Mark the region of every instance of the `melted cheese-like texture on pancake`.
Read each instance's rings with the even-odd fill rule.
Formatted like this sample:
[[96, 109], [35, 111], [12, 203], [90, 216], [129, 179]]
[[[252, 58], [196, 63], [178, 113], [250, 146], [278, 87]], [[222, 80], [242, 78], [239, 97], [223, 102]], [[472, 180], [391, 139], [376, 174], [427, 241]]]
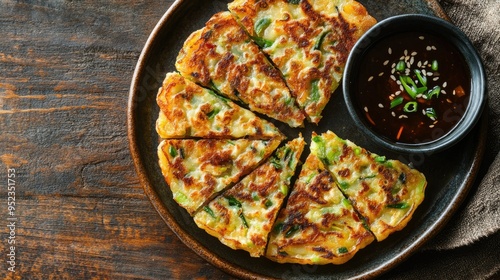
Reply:
[[348, 140], [344, 140], [329, 131], [320, 135], [313, 134], [311, 146], [311, 153], [316, 155], [330, 172], [346, 197], [352, 202], [353, 206], [363, 217], [378, 241], [385, 239], [388, 235], [405, 227], [415, 211], [424, 199], [424, 193], [427, 182], [425, 176], [420, 172], [397, 160], [389, 160], [384, 157], [372, 153]]
[[289, 87], [297, 99], [298, 104], [306, 113], [308, 120], [317, 124], [321, 118], [321, 114], [332, 94], [338, 86], [341, 79], [346, 60], [352, 47], [356, 41], [364, 32], [376, 22], [358, 2], [349, 0], [339, 1], [315, 1], [259, 0], [236, 0], [228, 4], [230, 10], [251, 36], [261, 47], [283, 74]]
[[227, 138], [231, 139], [247, 137], [247, 138], [260, 139], [284, 138], [283, 134], [271, 123], [257, 116], [252, 112], [237, 105], [233, 102], [184, 78], [177, 73], [168, 73], [157, 96], [157, 102], [160, 108], [160, 112], [156, 124], [156, 130], [161, 138], [188, 138], [192, 137], [207, 138]]
[[195, 215], [194, 220], [198, 226], [217, 238], [224, 244], [234, 249], [241, 249], [249, 252], [252, 257], [258, 257], [264, 254], [269, 232], [270, 232], [279, 210], [289, 190], [290, 180], [294, 173], [305, 144], [303, 138], [299, 137], [289, 142], [278, 150], [269, 160], [248, 175], [240, 182], [217, 197]]
[[373, 235], [367, 230], [350, 203], [342, 194], [331, 176], [320, 161], [314, 154], [310, 154], [302, 168], [300, 175], [287, 202], [285, 209], [281, 211], [271, 234], [266, 256], [272, 260], [282, 263], [317, 264], [343, 264], [352, 258], [358, 250], [370, 244], [374, 239]]
[[245, 175], [256, 168], [261, 162], [269, 157], [280, 144], [280, 140], [250, 140], [246, 139], [230, 140], [197, 140], [185, 139], [183, 140], [165, 140], [159, 145], [158, 152], [160, 166], [166, 181], [172, 192], [174, 200], [191, 214], [222, 190], [237, 182]]
[[292, 95], [280, 73], [269, 61], [244, 30], [234, 19], [229, 12], [222, 12], [216, 14], [208, 21], [203, 29], [196, 31], [187, 39], [176, 60], [176, 68], [184, 76], [204, 86], [213, 88], [230, 99], [247, 104], [252, 111], [258, 112], [288, 124], [292, 127], [302, 126], [305, 116], [295, 103], [295, 99]]

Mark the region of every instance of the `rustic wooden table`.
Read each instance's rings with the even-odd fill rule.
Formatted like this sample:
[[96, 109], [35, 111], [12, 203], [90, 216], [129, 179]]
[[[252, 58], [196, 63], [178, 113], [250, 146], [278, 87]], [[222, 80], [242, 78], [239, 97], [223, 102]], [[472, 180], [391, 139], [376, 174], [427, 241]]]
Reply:
[[148, 0], [142, 1], [102, 0], [72, 1], [4, 0], [0, 2], [0, 217], [0, 279], [230, 279], [231, 277], [208, 263], [190, 250], [174, 235], [157, 214], [146, 197], [137, 177], [128, 148], [126, 124], [126, 112], [130, 84], [135, 65], [148, 36], [157, 22], [174, 1], [170, 0]]
[[[98, 0], [78, 1], [7, 1], [0, 1], [0, 207], [2, 225], [12, 223], [16, 226], [13, 231], [4, 226], [0, 229], [1, 237], [0, 278], [27, 279], [104, 279], [148, 278], [153, 279], [224, 279], [228, 276], [199, 257], [185, 246], [169, 229], [154, 210], [139, 183], [128, 149], [126, 125], [126, 110], [131, 77], [141, 50], [153, 27], [174, 1], [170, 0], [126, 1], [121, 0], [103, 1]], [[15, 191], [15, 209], [8, 213], [7, 190], [8, 186]], [[15, 246], [15, 273], [9, 273], [7, 261], [12, 260], [10, 246]]]

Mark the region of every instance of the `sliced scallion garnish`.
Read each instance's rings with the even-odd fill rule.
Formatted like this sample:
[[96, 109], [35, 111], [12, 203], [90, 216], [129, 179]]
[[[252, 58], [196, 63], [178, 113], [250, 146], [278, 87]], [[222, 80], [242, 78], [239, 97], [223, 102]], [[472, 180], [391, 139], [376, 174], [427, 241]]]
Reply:
[[310, 96], [310, 100], [314, 102], [318, 101], [320, 97], [319, 86], [319, 80], [313, 80], [311, 83], [311, 89]]
[[431, 119], [432, 120], [436, 120], [437, 118], [436, 111], [432, 107], [430, 108], [426, 108], [425, 111], [425, 115]]
[[282, 166], [280, 160], [274, 157], [270, 159], [270, 164], [274, 166], [274, 168], [280, 170], [278, 169], [282, 169]]
[[402, 96], [399, 96], [395, 98], [391, 101], [390, 106], [391, 109], [403, 103], [404, 99]]
[[225, 198], [227, 199], [230, 206], [236, 206], [240, 208], [242, 207], [241, 202], [237, 200], [237, 199], [232, 196], [228, 197]]
[[405, 113], [406, 112], [409, 113], [416, 112], [417, 110], [418, 105], [416, 101], [413, 101], [406, 103], [403, 109]]
[[348, 252], [348, 249], [345, 247], [342, 247], [338, 248], [338, 253], [340, 254], [344, 254]]
[[349, 188], [350, 186], [351, 185], [347, 182], [344, 181], [340, 182], [338, 184], [341, 188], [341, 189], [345, 190]]
[[213, 211], [209, 206], [205, 206], [204, 208], [203, 206], [203, 210], [207, 213], [213, 218], [217, 218], [216, 217]]
[[431, 69], [434, 71], [438, 71], [438, 62], [437, 60], [433, 60], [431, 64]]
[[399, 78], [405, 90], [410, 96], [413, 99], [415, 99], [417, 94], [417, 88], [415, 84], [411, 78], [407, 76], [403, 75], [402, 74]]
[[288, 193], [288, 186], [286, 185], [281, 185], [280, 188], [280, 192], [284, 195], [286, 196]]
[[252, 192], [251, 196], [253, 200], [253, 201], [257, 201], [260, 200], [259, 196], [257, 192]]
[[321, 49], [321, 45], [323, 44], [324, 39], [329, 32], [330, 34], [330, 31], [326, 31], [322, 33], [319, 38], [316, 42], [314, 46], [314, 50], [319, 50]]
[[176, 157], [177, 155], [177, 151], [173, 146], [169, 146], [169, 153], [171, 157]]
[[266, 209], [267, 208], [268, 208], [273, 205], [272, 201], [268, 199], [266, 199], [264, 204]]
[[264, 48], [264, 49], [269, 47], [273, 45], [274, 42], [260, 37], [255, 36], [251, 37], [253, 38], [255, 42], [259, 47]]
[[384, 163], [386, 161], [386, 157], [384, 156], [376, 156], [374, 159], [375, 162], [380, 163]]
[[434, 87], [426, 93], [427, 99], [431, 99], [434, 95], [436, 98], [439, 97], [439, 94], [441, 90], [441, 87], [440, 86], [436, 86]]
[[402, 203], [399, 203], [387, 205], [388, 208], [403, 209], [405, 209], [411, 206], [409, 204], [405, 202], [400, 202]]
[[399, 61], [396, 65], [395, 69], [400, 72], [404, 71], [406, 68], [406, 64], [405, 62], [401, 60], [402, 61]]
[[261, 34], [271, 23], [272, 22], [270, 18], [263, 18], [256, 22], [254, 29], [255, 31], [255, 32], [259, 37]]
[[278, 234], [283, 231], [284, 227], [284, 224], [282, 223], [277, 223], [273, 228], [273, 232], [277, 234]]
[[240, 213], [239, 216], [242, 221], [243, 224], [245, 228], [249, 228], [249, 227], [244, 215], [242, 214], [244, 213]]
[[294, 225], [285, 233], [285, 237], [290, 237], [296, 233], [300, 228], [300, 226], [298, 225]]
[[425, 90], [426, 92], [428, 88], [425, 86], [424, 87], [420, 87], [416, 89], [416, 91], [417, 95], [425, 92]]
[[422, 73], [419, 69], [415, 69], [414, 72], [416, 74], [417, 78], [421, 84], [425, 87], [427, 86], [427, 78], [424, 74], [423, 76]]
[[217, 115], [220, 111], [220, 109], [216, 108], [213, 109], [213, 110], [208, 113], [207, 112], [207, 116], [209, 119], [213, 119], [215, 115]]

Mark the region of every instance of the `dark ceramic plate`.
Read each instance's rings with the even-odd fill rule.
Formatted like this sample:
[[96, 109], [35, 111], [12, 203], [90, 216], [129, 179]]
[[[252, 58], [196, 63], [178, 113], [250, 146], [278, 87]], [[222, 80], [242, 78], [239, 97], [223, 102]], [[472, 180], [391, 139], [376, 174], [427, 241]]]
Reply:
[[[174, 61], [184, 41], [190, 33], [202, 27], [207, 20], [215, 13], [226, 9], [228, 1], [187, 0], [175, 2], [159, 22], [149, 38], [139, 59], [131, 85], [128, 113], [128, 131], [131, 153], [141, 182], [147, 195], [159, 214], [169, 226], [188, 247], [215, 266], [233, 275], [244, 278], [326, 279], [337, 278], [367, 278], [381, 275], [408, 257], [434, 235], [446, 223], [462, 202], [473, 184], [483, 154], [486, 135], [486, 121], [484, 117], [470, 134], [450, 150], [434, 154], [402, 154], [376, 147], [357, 129], [348, 113], [339, 88], [324, 111], [324, 117], [318, 126], [309, 125], [301, 130], [289, 128], [285, 125], [274, 122], [291, 139], [301, 131], [307, 141], [313, 129], [319, 133], [330, 129], [341, 137], [349, 139], [373, 152], [411, 163], [428, 177], [428, 184], [425, 200], [405, 229], [392, 235], [382, 242], [370, 244], [344, 265], [305, 266], [293, 264], [279, 264], [263, 258], [252, 258], [245, 252], [230, 249], [198, 228], [188, 214], [176, 204], [168, 187], [165, 183], [158, 165], [156, 151], [159, 140], [154, 128], [159, 109], [155, 101], [157, 91], [166, 73], [174, 70]], [[376, 19], [380, 20], [397, 14], [414, 13], [428, 14], [447, 18], [436, 1], [367, 0], [362, 2]]]

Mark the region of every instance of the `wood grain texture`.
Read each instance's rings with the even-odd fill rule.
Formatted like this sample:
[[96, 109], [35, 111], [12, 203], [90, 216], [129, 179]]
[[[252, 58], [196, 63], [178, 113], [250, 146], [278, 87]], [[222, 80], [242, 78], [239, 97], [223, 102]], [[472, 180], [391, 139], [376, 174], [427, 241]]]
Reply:
[[16, 273], [9, 273], [6, 265], [9, 229], [2, 225], [0, 232], [0, 279], [226, 279], [230, 277], [204, 261], [179, 241], [155, 212], [140, 186], [129, 154], [126, 127], [126, 108], [131, 77], [142, 47], [154, 26], [173, 1], [12, 1], [0, 1], [0, 136], [0, 218], [7, 224], [7, 169], [16, 169]]
[[[195, 254], [180, 241], [165, 224], [153, 208], [145, 195], [135, 172], [128, 148], [126, 125], [126, 110], [131, 79], [139, 55], [150, 33], [167, 9], [173, 4], [173, 0], [146, 0], [142, 1], [104, 0], [75, 1], [71, 0], [0, 0], [0, 253], [0, 279], [233, 279]], [[8, 273], [7, 254], [9, 250], [7, 220], [7, 188], [9, 169], [15, 169], [16, 221], [16, 273]], [[463, 8], [454, 1], [439, 1], [450, 15], [456, 15]], [[416, 262], [417, 256], [400, 267], [407, 275]], [[446, 251], [439, 254], [443, 265], [453, 267], [444, 261], [448, 256]], [[417, 258], [426, 259], [432, 253], [427, 253]], [[498, 143], [493, 140], [491, 144], [498, 150]], [[459, 16], [451, 18], [461, 24]], [[421, 270], [427, 269], [425, 263], [420, 266]]]

